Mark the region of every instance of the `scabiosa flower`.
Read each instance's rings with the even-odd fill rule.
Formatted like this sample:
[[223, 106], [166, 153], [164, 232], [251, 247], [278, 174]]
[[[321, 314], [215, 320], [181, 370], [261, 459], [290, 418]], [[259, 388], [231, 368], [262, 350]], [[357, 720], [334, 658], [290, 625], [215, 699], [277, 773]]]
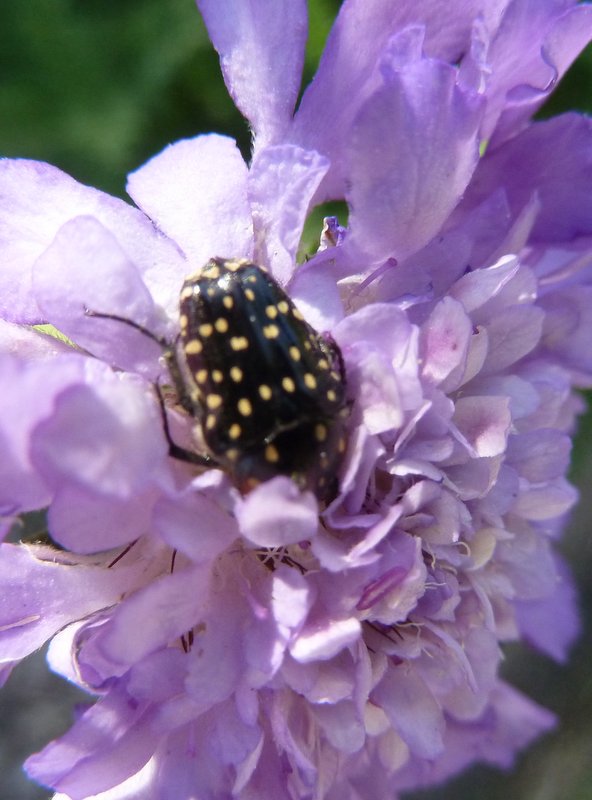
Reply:
[[[582, 405], [573, 387], [590, 386], [592, 123], [574, 114], [536, 123], [530, 118], [592, 33], [591, 8], [568, 0], [450, 3], [345, 0], [315, 78], [295, 113], [306, 32], [306, 6], [302, 0], [198, 0], [232, 95], [253, 128], [253, 158], [247, 167], [232, 141], [214, 134], [176, 143], [132, 174], [127, 188], [137, 208], [82, 185], [47, 164], [7, 160], [0, 163], [0, 244], [2, 252], [2, 458], [0, 489], [5, 532], [18, 514], [46, 507], [51, 544], [2, 544], [0, 634], [3, 676], [48, 639], [50, 667], [97, 697], [64, 736], [27, 761], [29, 774], [65, 800], [139, 798], [377, 800], [444, 779], [477, 759], [508, 767], [517, 750], [554, 724], [552, 715], [499, 679], [500, 643], [520, 638], [561, 661], [578, 629], [569, 574], [552, 548], [576, 495], [565, 478], [574, 421]], [[180, 446], [204, 452], [199, 426], [175, 401], [158, 339], [174, 342], [179, 330], [178, 299], [183, 280], [214, 256], [251, 259], [269, 269], [316, 331], [330, 333], [343, 357], [348, 397], [348, 440], [334, 497], [325, 504], [281, 474], [242, 495], [222, 470], [194, 468], [171, 458], [155, 383], [159, 384], [172, 437]], [[296, 250], [309, 209], [329, 197], [347, 201], [348, 223], [327, 219], [317, 254], [297, 267]], [[50, 337], [33, 326], [50, 323], [64, 338]]]

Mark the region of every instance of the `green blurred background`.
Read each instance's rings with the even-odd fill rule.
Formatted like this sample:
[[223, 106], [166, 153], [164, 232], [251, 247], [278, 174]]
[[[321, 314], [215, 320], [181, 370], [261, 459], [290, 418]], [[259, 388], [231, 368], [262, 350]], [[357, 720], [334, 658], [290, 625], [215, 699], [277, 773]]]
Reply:
[[[245, 157], [249, 150], [249, 130], [227, 95], [216, 59], [192, 0], [0, 0], [0, 154], [50, 161], [84, 182], [124, 197], [125, 175], [174, 140], [210, 130], [237, 138]], [[588, 451], [592, 433], [592, 417], [583, 418], [574, 453], [572, 479], [582, 490], [582, 502], [574, 514], [563, 548], [579, 582], [585, 631], [567, 667], [558, 667], [542, 657], [517, 647], [508, 648], [504, 674], [518, 687], [557, 713], [563, 725], [520, 758], [511, 774], [476, 767], [448, 786], [412, 795], [415, 800], [466, 800], [477, 796], [482, 800], [592, 800], [592, 580], [592, 538], [589, 533], [592, 509], [592, 454]], [[41, 659], [32, 659], [17, 670], [0, 696], [0, 800], [40, 800], [48, 794], [24, 781], [16, 766], [26, 754], [41, 747], [48, 736], [55, 736], [68, 725], [68, 702], [74, 695], [56, 678], [47, 675]], [[553, 115], [570, 108], [592, 113], [592, 52], [590, 47], [573, 67], [541, 115]], [[339, 0], [309, 0], [310, 28], [304, 83], [312, 77]]]

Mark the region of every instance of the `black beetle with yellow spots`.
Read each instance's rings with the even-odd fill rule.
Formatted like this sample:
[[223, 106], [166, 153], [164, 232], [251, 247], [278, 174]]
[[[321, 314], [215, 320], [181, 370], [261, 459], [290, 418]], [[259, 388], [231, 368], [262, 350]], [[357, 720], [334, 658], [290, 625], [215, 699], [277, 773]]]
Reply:
[[337, 489], [336, 473], [346, 447], [345, 430], [348, 413], [345, 394], [345, 376], [340, 352], [334, 342], [316, 332], [304, 319], [289, 297], [264, 269], [249, 261], [214, 258], [184, 282], [180, 297], [180, 381], [184, 404], [201, 425], [204, 441], [214, 461], [228, 473], [240, 490], [245, 491], [277, 475], [288, 475], [303, 489], [311, 489], [321, 501], [330, 499]]

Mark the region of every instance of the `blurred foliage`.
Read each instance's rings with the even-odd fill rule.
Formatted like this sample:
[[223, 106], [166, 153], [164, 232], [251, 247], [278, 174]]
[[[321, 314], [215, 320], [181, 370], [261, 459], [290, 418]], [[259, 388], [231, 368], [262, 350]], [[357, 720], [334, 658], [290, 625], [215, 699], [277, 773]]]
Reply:
[[[80, 180], [124, 197], [125, 175], [173, 140], [213, 130], [234, 137], [247, 157], [250, 143], [250, 131], [226, 93], [216, 57], [192, 0], [0, 0], [0, 154], [50, 161]], [[592, 800], [592, 670], [592, 586], [589, 579], [592, 563], [592, 537], [589, 532], [592, 509], [592, 493], [584, 491], [564, 548], [580, 583], [586, 632], [567, 667], [559, 667], [536, 655], [525, 654], [523, 648], [508, 648], [506, 673], [516, 685], [558, 714], [563, 726], [524, 755], [512, 775], [477, 767], [444, 788], [413, 794], [414, 800], [468, 800], [478, 794], [481, 800], [498, 800], [504, 796], [526, 800]], [[592, 50], [588, 49], [573, 67], [540, 115], [553, 115], [568, 109], [592, 112]], [[306, 59], [304, 85], [311, 79], [339, 2], [335, 0], [310, 0], [310, 33]], [[574, 479], [582, 488], [592, 484], [592, 460], [590, 449], [592, 418], [586, 417], [576, 444]], [[11, 800], [46, 797], [46, 793], [21, 783], [10, 792]], [[308, 230], [307, 243], [319, 237], [317, 223]], [[337, 206], [342, 220], [343, 206]]]
[[[0, 2], [0, 154], [49, 161], [74, 175], [78, 180], [123, 196], [125, 175], [174, 140], [209, 131], [224, 133], [237, 139], [246, 157], [250, 148], [250, 134], [246, 124], [228, 96], [219, 69], [217, 56], [210, 44], [193, 0], [26, 0], [22, 3]], [[311, 79], [338, 3], [334, 0], [316, 0], [311, 6], [311, 28], [306, 59], [305, 82]]]

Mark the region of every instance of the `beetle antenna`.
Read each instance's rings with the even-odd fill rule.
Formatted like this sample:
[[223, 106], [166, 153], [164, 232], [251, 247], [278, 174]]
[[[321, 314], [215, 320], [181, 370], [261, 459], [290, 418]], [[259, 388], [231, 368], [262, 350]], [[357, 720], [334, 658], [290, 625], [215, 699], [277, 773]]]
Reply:
[[128, 318], [114, 314], [98, 312], [85, 307], [84, 312], [86, 316], [99, 319], [107, 319], [117, 321], [125, 324], [135, 329], [155, 342], [165, 349], [170, 349], [171, 345], [164, 337], [159, 336], [140, 324]]

